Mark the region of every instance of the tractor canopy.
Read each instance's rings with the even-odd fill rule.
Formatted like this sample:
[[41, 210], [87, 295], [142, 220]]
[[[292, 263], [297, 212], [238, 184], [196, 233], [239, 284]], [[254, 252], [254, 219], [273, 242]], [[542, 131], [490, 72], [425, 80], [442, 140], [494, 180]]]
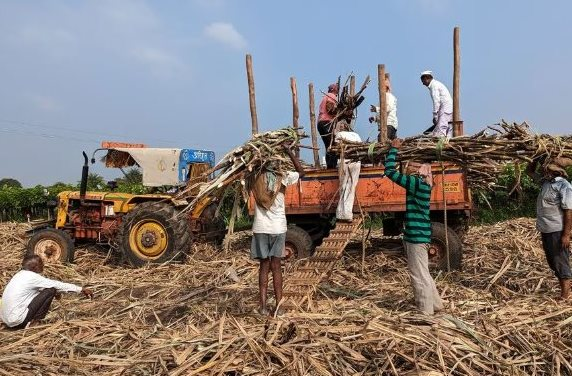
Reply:
[[194, 175], [193, 168], [198, 167], [203, 172], [214, 166], [215, 160], [215, 155], [213, 151], [190, 149], [162, 148], [134, 147], [114, 147], [112, 148], [107, 148], [107, 153], [104, 158], [106, 167], [111, 167], [120, 168], [137, 165], [142, 169], [143, 175], [143, 185], [148, 187], [169, 186], [177, 186], [186, 184], [190, 177]]

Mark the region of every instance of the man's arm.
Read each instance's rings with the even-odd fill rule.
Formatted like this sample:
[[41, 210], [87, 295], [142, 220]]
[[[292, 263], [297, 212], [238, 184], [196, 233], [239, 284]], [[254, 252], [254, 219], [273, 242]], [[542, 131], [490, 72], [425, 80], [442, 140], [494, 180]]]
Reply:
[[436, 124], [438, 117], [438, 113], [441, 106], [441, 102], [439, 93], [438, 89], [438, 85], [432, 85], [430, 91], [433, 103], [433, 122]]
[[290, 145], [283, 145], [286, 152], [294, 165], [294, 167], [299, 174], [299, 177], [303, 177], [305, 174], [305, 172], [299, 160], [292, 152], [290, 148]]
[[397, 184], [403, 187], [407, 190], [412, 188], [412, 177], [407, 175], [401, 174], [396, 168], [396, 158], [398, 149], [401, 145], [402, 141], [401, 139], [394, 139], [391, 143], [391, 148], [385, 160], [385, 175], [391, 180]]
[[38, 288], [54, 288], [58, 291], [63, 292], [80, 292], [87, 296], [91, 296], [93, 295], [92, 291], [88, 289], [74, 284], [61, 282], [44, 277], [36, 273], [34, 277], [33, 282], [34, 286]]
[[567, 209], [565, 210], [564, 211], [564, 217], [563, 230], [561, 240], [562, 248], [566, 250], [570, 251], [570, 239], [572, 228], [572, 209]]

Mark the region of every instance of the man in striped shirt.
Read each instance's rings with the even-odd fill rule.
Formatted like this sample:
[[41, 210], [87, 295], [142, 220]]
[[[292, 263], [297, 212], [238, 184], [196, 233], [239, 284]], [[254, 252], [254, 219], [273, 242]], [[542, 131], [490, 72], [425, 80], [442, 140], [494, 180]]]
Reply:
[[402, 143], [402, 139], [393, 139], [391, 143], [391, 147], [385, 161], [385, 175], [391, 180], [406, 190], [406, 205], [404, 234], [403, 238], [408, 260], [408, 266], [417, 308], [424, 313], [430, 315], [444, 307], [434, 281], [429, 272], [428, 263], [428, 246], [431, 240], [430, 203], [432, 183], [431, 165], [412, 162], [407, 163], [405, 175], [396, 170], [396, 156]]

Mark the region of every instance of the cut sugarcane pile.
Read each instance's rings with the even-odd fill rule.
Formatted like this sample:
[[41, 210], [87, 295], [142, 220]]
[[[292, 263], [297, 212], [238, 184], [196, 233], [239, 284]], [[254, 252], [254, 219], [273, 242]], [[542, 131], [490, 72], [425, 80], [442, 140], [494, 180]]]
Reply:
[[[398, 255], [379, 253], [381, 239], [375, 236], [366, 250], [366, 265], [362, 272], [360, 243], [355, 241], [334, 268], [328, 282], [319, 284], [312, 311], [291, 313], [275, 320], [256, 316], [258, 265], [249, 259], [250, 233], [236, 233], [232, 247], [228, 252], [197, 244], [186, 263], [131, 269], [106, 263], [107, 254], [83, 250], [77, 251], [76, 264], [51, 266], [44, 272], [47, 276], [90, 286], [96, 291], [94, 301], [70, 293], [54, 303], [51, 312], [42, 324], [23, 331], [0, 330], [0, 375], [269, 375], [572, 375], [572, 303], [558, 305], [552, 298], [556, 292], [556, 282], [545, 263], [532, 219], [519, 219], [493, 225], [471, 228], [465, 240], [464, 271], [437, 275], [437, 286], [447, 303], [444, 313], [433, 317], [425, 317], [415, 313], [404, 258]], [[0, 279], [1, 289], [20, 266], [23, 249], [19, 236], [26, 226], [2, 224], [0, 228], [0, 246], [3, 258]]]
[[[193, 208], [199, 202], [208, 197], [220, 197], [226, 189], [238, 185], [244, 187], [249, 177], [265, 169], [278, 172], [283, 172], [294, 169], [292, 162], [284, 148], [284, 144], [291, 148], [298, 144], [301, 138], [306, 137], [293, 128], [284, 128], [278, 130], [257, 134], [243, 145], [236, 148], [227, 154], [210, 170], [205, 173], [206, 176], [216, 173], [216, 178], [204, 183], [202, 176], [197, 178], [196, 182], [191, 180], [184, 191], [178, 196], [182, 198], [193, 197], [185, 211]], [[194, 194], [198, 189], [198, 194]]]
[[[565, 157], [572, 158], [572, 136], [559, 137], [533, 134], [526, 123], [520, 124], [509, 124], [503, 121], [496, 127], [490, 127], [472, 136], [462, 136], [451, 138], [447, 143], [432, 137], [421, 135], [405, 139], [398, 155], [398, 160], [410, 160], [427, 163], [438, 161], [451, 162], [461, 166], [466, 170], [470, 188], [491, 189], [494, 185], [498, 175], [503, 166], [509, 163], [529, 162], [533, 159], [540, 158], [546, 164], [556, 157]], [[358, 160], [368, 163], [383, 161], [390, 147], [388, 143], [346, 143], [332, 148], [347, 159]]]

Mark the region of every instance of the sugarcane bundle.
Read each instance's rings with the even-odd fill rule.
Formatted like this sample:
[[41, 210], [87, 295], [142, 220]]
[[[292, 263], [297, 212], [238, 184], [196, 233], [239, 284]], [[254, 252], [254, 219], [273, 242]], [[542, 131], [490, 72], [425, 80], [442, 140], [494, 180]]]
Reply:
[[179, 194], [178, 198], [191, 198], [190, 204], [182, 212], [190, 210], [200, 201], [208, 197], [221, 197], [225, 190], [240, 185], [241, 190], [252, 177], [264, 170], [269, 170], [279, 173], [295, 169], [293, 164], [284, 147], [292, 148], [299, 144], [300, 139], [308, 136], [293, 128], [284, 128], [282, 129], [256, 134], [243, 145], [234, 149], [228, 153], [210, 170], [203, 175], [207, 176], [216, 173], [215, 178], [206, 182], [192, 179], [184, 190]]
[[[495, 126], [491, 126], [473, 135], [455, 137], [447, 140], [421, 135], [405, 139], [398, 153], [398, 160], [428, 163], [439, 161], [455, 163], [465, 169], [470, 187], [478, 189], [492, 189], [495, 185], [497, 175], [506, 164], [511, 163], [529, 162], [539, 159], [546, 167], [558, 158], [572, 158], [572, 136], [558, 137], [544, 134], [540, 135], [531, 132], [528, 124], [507, 123], [503, 121]], [[390, 148], [390, 143], [352, 143], [344, 141], [332, 147], [333, 151], [338, 153], [346, 159], [372, 163], [382, 163]]]

